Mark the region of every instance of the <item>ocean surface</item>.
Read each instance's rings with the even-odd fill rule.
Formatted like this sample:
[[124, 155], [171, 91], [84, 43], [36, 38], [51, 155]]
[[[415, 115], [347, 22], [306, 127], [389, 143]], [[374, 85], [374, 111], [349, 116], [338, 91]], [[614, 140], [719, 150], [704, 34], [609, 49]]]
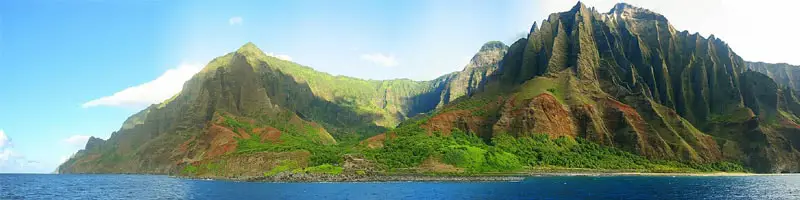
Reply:
[[323, 199], [327, 200], [340, 199], [422, 199], [426, 200], [441, 199], [800, 199], [800, 175], [749, 176], [733, 177], [646, 176], [560, 177], [531, 177], [519, 182], [386, 182], [364, 183], [263, 183], [181, 179], [164, 176], [140, 175], [44, 175], [22, 174], [0, 174], [0, 199]]

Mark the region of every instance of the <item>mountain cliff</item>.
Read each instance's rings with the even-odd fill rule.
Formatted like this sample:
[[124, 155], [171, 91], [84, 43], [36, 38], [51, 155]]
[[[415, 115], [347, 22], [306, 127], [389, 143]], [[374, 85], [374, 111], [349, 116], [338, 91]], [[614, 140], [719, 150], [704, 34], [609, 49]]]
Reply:
[[773, 63], [755, 62], [747, 62], [747, 66], [750, 70], [762, 73], [772, 78], [775, 82], [784, 87], [788, 87], [795, 91], [800, 90], [800, 70], [800, 66], [796, 66], [783, 63], [771, 64]]
[[568, 11], [552, 14], [539, 25], [534, 24], [528, 36], [511, 45], [496, 72], [489, 76], [484, 88], [494, 88], [489, 92], [477, 93], [468, 99], [445, 106], [417, 124], [430, 132], [449, 132], [455, 129], [476, 133], [486, 140], [507, 134], [519, 137], [533, 136], [543, 133], [553, 138], [564, 136], [582, 139], [632, 152], [656, 160], [675, 160], [688, 163], [711, 163], [723, 161], [740, 162], [760, 172], [798, 172], [799, 168], [797, 112], [793, 109], [798, 102], [791, 91], [783, 91], [768, 77], [761, 74], [747, 71], [747, 63], [722, 41], [712, 35], [708, 38], [675, 29], [663, 15], [622, 3], [617, 5], [607, 13], [600, 13], [580, 3]]
[[539, 166], [554, 166], [588, 168], [629, 168], [656, 171], [690, 168], [697, 169], [734, 169], [737, 162], [758, 172], [800, 172], [800, 102], [793, 91], [778, 87], [773, 78], [792, 74], [767, 76], [746, 69], [756, 69], [742, 59], [723, 40], [676, 30], [663, 15], [622, 3], [603, 14], [578, 2], [570, 11], [552, 14], [540, 24], [534, 23], [528, 35], [507, 46], [499, 42], [489, 42], [482, 46], [464, 69], [429, 81], [395, 80], [364, 80], [319, 72], [301, 65], [267, 56], [250, 42], [236, 51], [215, 59], [185, 84], [180, 94], [160, 104], [153, 105], [129, 118], [107, 141], [92, 138], [85, 148], [59, 167], [60, 173], [146, 173], [237, 176], [269, 175], [276, 170], [299, 169], [328, 164], [350, 166], [354, 155], [384, 168], [461, 169], [500, 171]]

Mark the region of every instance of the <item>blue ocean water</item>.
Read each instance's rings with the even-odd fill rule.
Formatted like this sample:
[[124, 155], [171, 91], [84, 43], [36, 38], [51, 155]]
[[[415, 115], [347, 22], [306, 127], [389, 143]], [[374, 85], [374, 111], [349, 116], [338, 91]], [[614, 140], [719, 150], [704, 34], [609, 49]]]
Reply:
[[44, 175], [22, 174], [0, 174], [0, 199], [323, 199], [327, 200], [340, 199], [422, 199], [426, 200], [439, 199], [800, 199], [800, 175], [753, 176], [735, 177], [642, 176], [572, 177], [531, 177], [519, 182], [465, 182], [461, 183], [447, 182], [392, 182], [370, 183], [264, 183], [194, 180], [148, 175]]

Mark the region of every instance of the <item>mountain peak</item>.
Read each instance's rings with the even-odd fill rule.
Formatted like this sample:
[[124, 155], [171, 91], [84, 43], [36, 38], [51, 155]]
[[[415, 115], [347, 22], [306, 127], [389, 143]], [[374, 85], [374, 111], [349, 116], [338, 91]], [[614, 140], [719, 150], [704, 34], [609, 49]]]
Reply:
[[534, 22], [533, 25], [532, 25], [530, 30], [529, 33], [530, 34], [535, 32], [539, 29], [538, 26], [537, 22]]
[[664, 16], [655, 12], [626, 3], [618, 3], [606, 14], [614, 15], [620, 17], [627, 18], [627, 17], [639, 19], [652, 19], [662, 21], [667, 21]]
[[507, 48], [507, 47], [503, 42], [499, 41], [490, 41], [483, 44], [479, 51], [483, 51], [499, 49]]
[[626, 9], [634, 9], [639, 8], [630, 4], [622, 2], [615, 4], [609, 12], [609, 13], [620, 12]]
[[241, 54], [250, 55], [260, 55], [264, 54], [262, 50], [255, 45], [255, 44], [251, 42], [247, 42], [247, 43], [241, 46], [236, 52]]
[[92, 149], [102, 145], [105, 141], [106, 140], [92, 136], [87, 140], [87, 142], [84, 149]]
[[579, 10], [583, 8], [586, 8], [586, 5], [580, 1], [578, 1], [578, 3], [572, 7], [571, 11], [575, 11]]

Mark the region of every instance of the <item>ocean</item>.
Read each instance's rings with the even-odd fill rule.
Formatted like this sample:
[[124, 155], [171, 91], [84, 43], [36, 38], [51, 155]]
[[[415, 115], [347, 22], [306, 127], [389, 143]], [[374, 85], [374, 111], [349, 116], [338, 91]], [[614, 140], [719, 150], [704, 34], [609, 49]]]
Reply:
[[358, 183], [276, 183], [240, 182], [209, 180], [195, 180], [153, 175], [68, 175], [34, 174], [0, 174], [0, 199], [322, 199], [326, 200], [343, 199], [375, 199], [379, 200], [402, 199], [432, 200], [437, 199], [800, 199], [800, 175], [710, 176], [565, 176], [530, 177], [518, 182], [380, 182]]

